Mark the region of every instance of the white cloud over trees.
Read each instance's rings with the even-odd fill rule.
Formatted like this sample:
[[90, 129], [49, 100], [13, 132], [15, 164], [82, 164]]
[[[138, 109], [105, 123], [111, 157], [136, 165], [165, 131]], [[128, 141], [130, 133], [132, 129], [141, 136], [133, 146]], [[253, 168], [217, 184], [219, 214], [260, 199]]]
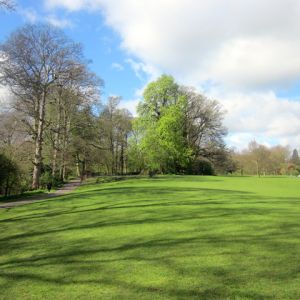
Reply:
[[300, 58], [298, 54], [300, 49], [300, 2], [296, 0], [243, 0], [214, 0], [206, 1], [182, 0], [178, 1], [162, 0], [149, 1], [145, 0], [44, 0], [49, 9], [63, 7], [71, 11], [82, 10], [99, 10], [103, 15], [108, 25], [118, 32], [122, 39], [122, 48], [141, 62], [155, 70], [172, 74], [180, 81], [204, 89], [211, 95], [216, 95], [228, 110], [227, 123], [230, 131], [242, 135], [251, 132], [253, 137], [258, 133], [262, 134], [268, 139], [278, 139], [278, 141], [291, 141], [292, 145], [300, 146], [297, 135], [299, 131], [300, 103], [287, 98], [282, 100], [275, 93], [281, 88], [287, 89], [300, 81]]

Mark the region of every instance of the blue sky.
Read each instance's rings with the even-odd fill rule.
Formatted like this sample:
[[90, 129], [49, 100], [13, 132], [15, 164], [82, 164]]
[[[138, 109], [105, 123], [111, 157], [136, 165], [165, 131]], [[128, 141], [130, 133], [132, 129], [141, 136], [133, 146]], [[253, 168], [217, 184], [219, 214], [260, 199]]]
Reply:
[[142, 78], [139, 78], [127, 60], [134, 60], [134, 58], [120, 48], [121, 40], [117, 33], [109, 27], [105, 25], [102, 15], [98, 12], [78, 11], [71, 14], [62, 9], [55, 10], [55, 14], [47, 9], [42, 1], [19, 0], [16, 12], [8, 13], [0, 12], [0, 40], [2, 42], [17, 28], [26, 23], [44, 22], [47, 17], [52, 16], [59, 20], [65, 19], [69, 19], [69, 24], [61, 25], [65, 33], [74, 40], [83, 44], [85, 57], [91, 60], [90, 68], [103, 79], [105, 84], [103, 90], [103, 102], [110, 95], [115, 95], [122, 96], [123, 100], [130, 99], [134, 99], [136, 91], [147, 82], [147, 78], [141, 74]]
[[48, 22], [63, 29], [68, 36], [84, 45], [85, 56], [92, 61], [91, 67], [105, 82], [103, 93], [103, 102], [110, 95], [120, 95], [123, 99], [122, 106], [134, 112], [137, 103], [146, 84], [164, 72], [173, 75], [179, 83], [191, 86], [220, 102], [226, 112], [224, 122], [230, 132], [226, 140], [229, 146], [243, 149], [252, 139], [267, 145], [281, 144], [300, 148], [300, 2], [296, 0], [283, 1], [279, 0], [209, 0], [205, 1], [185, 0], [47, 0], [36, 1], [30, 0], [16, 0], [17, 12], [9, 13], [0, 12], [0, 40], [3, 41], [16, 28], [27, 22]]

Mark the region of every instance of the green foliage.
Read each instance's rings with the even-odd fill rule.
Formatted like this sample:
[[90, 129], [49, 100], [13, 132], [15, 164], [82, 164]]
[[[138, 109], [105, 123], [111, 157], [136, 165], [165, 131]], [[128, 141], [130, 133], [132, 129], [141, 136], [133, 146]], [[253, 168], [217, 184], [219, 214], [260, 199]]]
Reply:
[[139, 104], [138, 110], [140, 115], [134, 125], [137, 131], [141, 132], [141, 136], [139, 148], [140, 152], [144, 154], [145, 167], [152, 172], [157, 171], [167, 173], [175, 173], [179, 171], [187, 165], [191, 155], [191, 151], [187, 145], [184, 133], [185, 111], [186, 113], [187, 102], [186, 98], [180, 94], [178, 85], [176, 84], [171, 76], [163, 75], [156, 81], [149, 84], [144, 93], [144, 101]]
[[179, 91], [179, 86], [175, 82], [173, 76], [163, 75], [156, 80], [156, 81], [149, 83], [145, 90], [143, 95], [144, 101], [138, 104], [138, 113], [144, 118], [149, 120], [154, 119], [158, 119], [161, 117], [162, 109], [169, 106], [176, 104], [180, 94]]
[[40, 178], [40, 184], [42, 188], [46, 188], [46, 187], [48, 183], [52, 183], [53, 185], [53, 177], [51, 173], [50, 172], [46, 172], [42, 174]]
[[20, 172], [18, 167], [16, 163], [7, 157], [3, 154], [0, 154], [0, 194], [7, 196], [12, 192], [20, 190], [20, 182], [19, 180], [20, 176]]

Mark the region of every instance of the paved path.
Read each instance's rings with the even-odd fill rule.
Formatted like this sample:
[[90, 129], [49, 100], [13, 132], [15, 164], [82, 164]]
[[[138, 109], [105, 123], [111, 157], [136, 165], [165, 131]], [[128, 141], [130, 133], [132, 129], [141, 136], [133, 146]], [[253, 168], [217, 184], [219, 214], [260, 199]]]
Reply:
[[77, 180], [72, 180], [59, 189], [51, 193], [44, 194], [30, 197], [26, 198], [27, 199], [12, 202], [4, 203], [0, 203], [0, 209], [3, 208], [11, 208], [17, 206], [28, 204], [39, 201], [43, 200], [47, 200], [47, 199], [59, 196], [66, 194], [70, 192], [80, 185], [80, 179], [75, 179]]

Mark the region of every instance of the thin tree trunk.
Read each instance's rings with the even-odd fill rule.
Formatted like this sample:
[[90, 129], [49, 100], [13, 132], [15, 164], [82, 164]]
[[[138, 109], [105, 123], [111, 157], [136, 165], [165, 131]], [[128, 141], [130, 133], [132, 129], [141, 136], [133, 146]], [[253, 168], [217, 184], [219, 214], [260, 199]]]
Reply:
[[61, 176], [61, 180], [65, 181], [66, 179], [66, 151], [67, 141], [67, 137], [69, 130], [70, 125], [67, 116], [67, 110], [65, 106], [63, 113], [64, 128], [63, 132], [62, 143], [62, 157]]
[[9, 194], [9, 177], [8, 175], [6, 179], [5, 192], [5, 196], [6, 198]]
[[59, 142], [60, 133], [61, 115], [61, 94], [60, 92], [58, 99], [58, 114], [57, 121], [54, 138], [53, 152], [52, 163], [52, 176], [55, 177], [57, 169], [57, 161]]
[[37, 133], [35, 139], [35, 146], [34, 167], [33, 171], [32, 188], [34, 189], [38, 189], [39, 187], [39, 183], [41, 174], [42, 160], [42, 149], [44, 125], [45, 113], [46, 92], [44, 91], [40, 102], [38, 114], [37, 131]]
[[260, 177], [260, 170], [258, 161], [256, 161], [257, 171], [257, 176]]
[[77, 177], [80, 177], [81, 176], [80, 171], [80, 161], [78, 153], [76, 155], [76, 173]]
[[124, 145], [122, 141], [121, 147], [120, 160], [121, 168], [120, 172], [121, 170], [121, 175], [124, 175]]

